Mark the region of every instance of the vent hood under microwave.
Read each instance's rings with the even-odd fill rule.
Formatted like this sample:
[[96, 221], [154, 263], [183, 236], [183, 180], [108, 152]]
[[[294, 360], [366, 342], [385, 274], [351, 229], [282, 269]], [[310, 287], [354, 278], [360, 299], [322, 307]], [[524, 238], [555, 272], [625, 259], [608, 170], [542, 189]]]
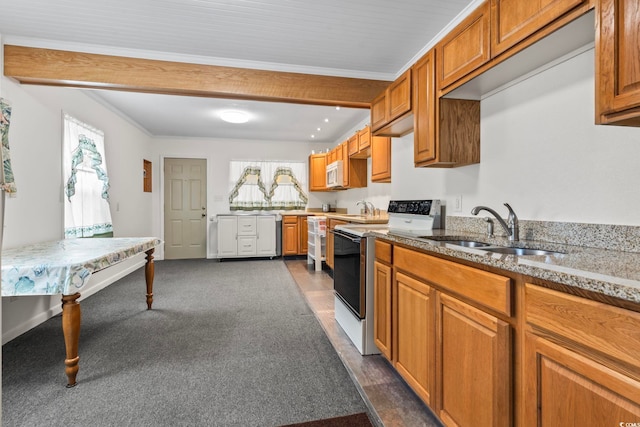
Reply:
[[327, 165], [326, 170], [326, 184], [328, 188], [337, 188], [343, 186], [343, 160], [339, 160], [334, 162]]

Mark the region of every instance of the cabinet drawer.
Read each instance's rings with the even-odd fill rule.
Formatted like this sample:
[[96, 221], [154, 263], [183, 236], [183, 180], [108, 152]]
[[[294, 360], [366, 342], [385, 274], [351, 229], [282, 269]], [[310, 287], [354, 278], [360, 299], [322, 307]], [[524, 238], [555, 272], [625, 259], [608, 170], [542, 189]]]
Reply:
[[381, 240], [375, 240], [375, 255], [376, 259], [388, 264], [392, 264], [392, 251], [393, 247], [390, 243], [379, 241]]
[[239, 216], [237, 221], [238, 225], [238, 236], [247, 236], [251, 235], [256, 236], [256, 216]]
[[608, 358], [612, 358], [640, 369], [640, 314], [632, 311], [526, 283], [525, 294], [525, 304], [526, 320], [529, 324], [541, 329], [554, 333], [599, 353]]
[[256, 255], [256, 236], [246, 237], [238, 237], [238, 256], [248, 255]]
[[512, 284], [510, 278], [441, 259], [415, 251], [394, 246], [393, 256], [394, 266], [442, 288], [468, 298], [486, 307], [508, 316], [512, 316]]
[[297, 223], [297, 219], [298, 217], [293, 215], [289, 215], [287, 216], [283, 216], [282, 219], [284, 224], [286, 224], [290, 223], [295, 224]]

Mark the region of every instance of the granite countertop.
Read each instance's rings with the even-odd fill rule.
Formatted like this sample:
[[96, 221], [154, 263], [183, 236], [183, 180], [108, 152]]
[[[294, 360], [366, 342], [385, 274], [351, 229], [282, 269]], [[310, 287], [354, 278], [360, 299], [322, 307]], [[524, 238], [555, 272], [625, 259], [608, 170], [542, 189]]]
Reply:
[[511, 242], [503, 237], [489, 238], [485, 235], [466, 232], [458, 230], [435, 230], [425, 233], [426, 237], [441, 238], [448, 235], [460, 240], [471, 240], [489, 243], [493, 245], [541, 249], [562, 252], [556, 255], [533, 255], [521, 256], [493, 253], [477, 248], [470, 248], [421, 237], [412, 237], [389, 233], [387, 229], [369, 231], [368, 235], [383, 238], [390, 241], [400, 243], [427, 251], [477, 263], [558, 283], [618, 298], [640, 304], [640, 253], [595, 248], [543, 241], [525, 240]]

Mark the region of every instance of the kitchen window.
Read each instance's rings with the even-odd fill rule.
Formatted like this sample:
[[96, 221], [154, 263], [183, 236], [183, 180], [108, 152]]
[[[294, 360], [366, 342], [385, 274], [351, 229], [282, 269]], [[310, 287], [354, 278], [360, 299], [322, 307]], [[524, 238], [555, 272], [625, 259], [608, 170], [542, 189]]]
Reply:
[[305, 209], [308, 199], [306, 192], [307, 185], [306, 178], [306, 163], [300, 162], [252, 161], [230, 161], [230, 187], [229, 202], [231, 210], [290, 210]]
[[105, 160], [104, 141], [104, 136], [103, 132], [64, 113], [63, 162], [64, 196], [64, 232], [65, 238], [91, 237], [109, 237], [113, 235], [113, 229], [109, 204], [109, 179]]

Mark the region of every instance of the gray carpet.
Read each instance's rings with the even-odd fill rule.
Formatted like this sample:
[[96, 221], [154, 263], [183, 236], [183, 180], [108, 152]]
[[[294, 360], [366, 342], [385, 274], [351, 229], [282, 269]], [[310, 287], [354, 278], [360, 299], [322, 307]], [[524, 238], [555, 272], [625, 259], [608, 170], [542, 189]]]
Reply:
[[366, 412], [366, 407], [339, 358], [282, 261], [258, 260], [219, 263], [213, 260], [156, 261], [153, 311], [146, 311], [143, 268], [138, 270], [82, 302], [82, 321], [78, 386], [67, 390], [64, 369], [64, 346], [59, 315], [3, 346], [2, 365], [2, 423], [8, 426], [273, 426]]

